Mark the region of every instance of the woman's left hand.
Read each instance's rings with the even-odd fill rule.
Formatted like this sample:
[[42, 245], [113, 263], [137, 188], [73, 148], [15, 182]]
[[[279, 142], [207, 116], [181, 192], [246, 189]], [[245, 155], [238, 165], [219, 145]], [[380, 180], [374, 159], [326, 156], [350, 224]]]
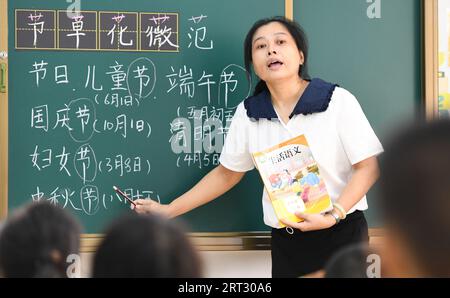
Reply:
[[308, 231], [312, 231], [326, 229], [332, 227], [336, 222], [334, 218], [330, 215], [325, 214], [307, 214], [296, 212], [296, 216], [305, 220], [302, 222], [293, 222], [289, 220], [285, 219], [281, 219], [280, 221], [287, 226], [298, 229], [304, 232]]

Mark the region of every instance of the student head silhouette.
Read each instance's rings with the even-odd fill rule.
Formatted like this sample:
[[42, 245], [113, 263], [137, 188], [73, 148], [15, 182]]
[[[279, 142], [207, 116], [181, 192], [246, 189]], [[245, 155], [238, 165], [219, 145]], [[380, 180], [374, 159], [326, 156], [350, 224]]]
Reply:
[[80, 227], [77, 221], [67, 212], [61, 208], [44, 202], [32, 203], [14, 212], [12, 216], [7, 219], [0, 233], [0, 268], [4, 277], [67, 277], [66, 271], [71, 262], [67, 262], [67, 257], [72, 254], [78, 254], [79, 250], [79, 241]]
[[385, 154], [382, 155], [380, 167], [381, 171], [380, 187], [381, 193], [380, 199], [386, 227], [386, 248], [383, 259], [385, 274], [389, 276], [450, 276], [450, 218], [449, 214], [450, 206], [450, 120], [442, 120], [431, 123], [416, 125], [398, 134], [386, 147]]
[[200, 277], [200, 263], [196, 252], [182, 229], [173, 221], [158, 216], [154, 214], [140, 215], [132, 213], [120, 218], [113, 223], [107, 231], [106, 235], [95, 256], [93, 271], [93, 277], [153, 277], [186, 278]]
[[[374, 261], [380, 261], [377, 253], [365, 243], [358, 244], [354, 244], [343, 248], [334, 254], [327, 263], [325, 267], [325, 278], [366, 278], [375, 276], [375, 274], [379, 277], [381, 274], [381, 261], [377, 268], [370, 265], [374, 265]], [[373, 267], [380, 272], [374, 272]], [[375, 260], [371, 257], [374, 256]]]

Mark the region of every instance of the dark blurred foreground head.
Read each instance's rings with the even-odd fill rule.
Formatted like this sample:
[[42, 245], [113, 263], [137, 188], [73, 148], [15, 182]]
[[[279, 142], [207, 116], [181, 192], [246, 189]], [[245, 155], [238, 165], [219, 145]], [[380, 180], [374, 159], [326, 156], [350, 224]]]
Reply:
[[365, 243], [355, 244], [346, 247], [338, 251], [327, 263], [325, 269], [325, 278], [357, 278], [380, 277], [381, 273], [381, 260], [378, 254]]
[[386, 238], [384, 258], [386, 262], [386, 276], [409, 276], [450, 277], [450, 120], [441, 120], [427, 124], [417, 124], [398, 134], [385, 149], [385, 153], [381, 156], [380, 165], [381, 172], [380, 183], [382, 211], [386, 225]]
[[79, 249], [80, 226], [73, 216], [61, 208], [46, 202], [41, 202], [37, 203], [32, 203], [23, 207], [15, 212], [9, 217], [4, 225], [0, 234], [0, 267], [3, 277], [67, 277], [67, 269], [71, 262], [68, 262], [68, 257], [73, 254], [78, 255]]
[[196, 252], [184, 232], [176, 222], [162, 218], [154, 214], [146, 215], [129, 214], [120, 218], [111, 225], [107, 232], [104, 240], [97, 251], [94, 261], [93, 277], [126, 277], [175, 278], [190, 278], [201, 277], [200, 263]]

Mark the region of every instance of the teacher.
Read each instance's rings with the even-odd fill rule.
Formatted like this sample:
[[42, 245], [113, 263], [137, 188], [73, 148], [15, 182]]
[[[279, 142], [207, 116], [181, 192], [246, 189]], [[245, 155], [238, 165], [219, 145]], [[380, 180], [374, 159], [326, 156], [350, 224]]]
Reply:
[[305, 33], [298, 24], [283, 17], [274, 17], [257, 21], [247, 34], [244, 44], [245, 69], [250, 73], [252, 68], [260, 80], [255, 89], [254, 94], [238, 105], [229, 130], [220, 158], [220, 164], [199, 181], [194, 187], [167, 205], [160, 204], [152, 200], [136, 200], [136, 211], [140, 213], [155, 212], [171, 217], [178, 216], [215, 199], [235, 186], [247, 172], [255, 167], [251, 153], [261, 151], [301, 135], [305, 135], [335, 208], [326, 214], [296, 214], [305, 221], [299, 223], [280, 220], [290, 228], [282, 229], [265, 189], [262, 198], [265, 225], [272, 227], [271, 238], [272, 277], [298, 277], [322, 269], [331, 255], [341, 248], [353, 243], [368, 241], [368, 226], [363, 213], [368, 207], [365, 195], [378, 178], [379, 174], [377, 155], [383, 152], [383, 148], [355, 97], [348, 91], [336, 85], [317, 78], [310, 79], [307, 70], [308, 47]]

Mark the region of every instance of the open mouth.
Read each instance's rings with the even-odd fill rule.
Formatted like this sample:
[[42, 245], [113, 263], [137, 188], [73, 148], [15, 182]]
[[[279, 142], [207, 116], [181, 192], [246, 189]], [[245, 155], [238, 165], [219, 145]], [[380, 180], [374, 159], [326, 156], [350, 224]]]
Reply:
[[270, 61], [267, 66], [269, 66], [267, 67], [271, 69], [273, 68], [277, 68], [283, 65], [283, 62], [282, 62], [278, 60], [272, 60], [274, 61]]

